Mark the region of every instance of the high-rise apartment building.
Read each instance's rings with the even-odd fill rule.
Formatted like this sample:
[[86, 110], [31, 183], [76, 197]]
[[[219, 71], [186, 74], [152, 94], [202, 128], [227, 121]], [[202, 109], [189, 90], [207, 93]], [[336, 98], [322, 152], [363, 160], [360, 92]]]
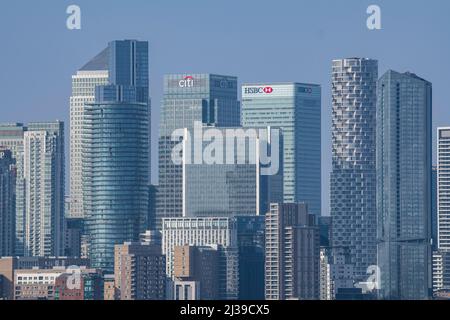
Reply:
[[30, 123], [27, 130], [24, 134], [24, 140], [23, 144], [24, 154], [25, 207], [25, 255], [32, 256], [59, 256], [63, 254], [64, 244], [63, 238], [64, 222], [64, 172], [65, 161], [64, 152], [64, 123], [60, 121], [54, 122]]
[[14, 256], [15, 230], [15, 211], [16, 173], [15, 162], [11, 150], [1, 147], [0, 148], [0, 257], [5, 256]]
[[173, 163], [172, 155], [174, 147], [182, 141], [182, 137], [171, 137], [176, 130], [185, 129], [192, 132], [195, 122], [218, 127], [233, 127], [240, 126], [240, 106], [237, 93], [237, 77], [208, 74], [173, 74], [164, 76], [164, 94], [161, 113], [161, 122], [159, 140], [159, 184], [157, 196], [156, 227], [161, 230], [162, 222], [161, 218], [181, 217], [183, 210], [183, 181], [182, 164]]
[[431, 288], [431, 254], [430, 225], [431, 219], [432, 119], [432, 84], [412, 73], [400, 73], [390, 70], [378, 80], [377, 98], [377, 175], [378, 261], [381, 279], [380, 299], [428, 299]]
[[[173, 294], [174, 300], [216, 300], [219, 296], [219, 252], [215, 248], [209, 247], [185, 246], [176, 246], [174, 249], [174, 290]], [[183, 293], [187, 291], [192, 293], [187, 295]], [[187, 299], [189, 297], [192, 299]]]
[[367, 268], [376, 264], [376, 170], [375, 166], [376, 130], [376, 88], [378, 76], [378, 61], [362, 58], [333, 60], [332, 73], [332, 168], [330, 186], [330, 207], [332, 219], [332, 247], [349, 247], [353, 266], [355, 270], [355, 278], [360, 281], [365, 280]]
[[286, 300], [290, 299], [311, 300], [317, 300], [320, 296], [320, 248], [319, 229], [315, 222], [315, 214], [308, 214], [308, 208], [306, 204], [277, 204], [273, 203], [266, 217], [266, 237], [265, 246], [266, 250], [265, 267], [265, 294], [267, 300]]
[[165, 300], [166, 292], [165, 256], [161, 254], [161, 246], [151, 244], [129, 243], [115, 246], [115, 261], [114, 265], [115, 285], [119, 296], [121, 300]]
[[16, 181], [15, 220], [15, 248], [14, 252], [16, 256], [24, 256], [25, 232], [25, 182], [23, 176], [24, 175], [23, 168], [23, 150], [24, 132], [26, 131], [26, 127], [20, 123], [5, 123], [0, 125], [0, 147], [4, 147], [12, 151], [12, 155], [15, 161], [16, 173]]
[[444, 251], [450, 251], [450, 127], [442, 127], [437, 129], [437, 182], [437, 213], [438, 245], [438, 249]]
[[321, 86], [312, 84], [292, 83], [286, 83], [274, 84], [266, 83], [264, 84], [246, 84], [242, 86], [242, 124], [244, 128], [263, 128], [268, 126], [281, 129], [283, 138], [282, 158], [283, 162], [282, 170], [283, 180], [283, 194], [284, 202], [303, 202], [307, 203], [312, 213], [320, 216], [321, 212]]

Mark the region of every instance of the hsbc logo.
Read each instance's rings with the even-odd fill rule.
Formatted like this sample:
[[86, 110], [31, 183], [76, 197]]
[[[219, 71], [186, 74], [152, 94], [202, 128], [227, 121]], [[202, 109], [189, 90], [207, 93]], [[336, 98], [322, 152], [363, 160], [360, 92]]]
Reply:
[[182, 88], [189, 88], [194, 87], [195, 84], [194, 79], [192, 76], [186, 76], [185, 78], [179, 81], [179, 87]]
[[248, 88], [244, 88], [244, 93], [247, 94], [270, 94], [274, 91], [272, 87], [246, 87]]

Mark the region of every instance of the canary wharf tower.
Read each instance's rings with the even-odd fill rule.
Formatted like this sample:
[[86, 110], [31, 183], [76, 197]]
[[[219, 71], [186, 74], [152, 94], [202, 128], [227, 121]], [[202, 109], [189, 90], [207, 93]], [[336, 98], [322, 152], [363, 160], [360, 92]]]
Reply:
[[378, 73], [378, 62], [375, 60], [360, 58], [333, 60], [332, 83], [332, 169], [330, 185], [330, 204], [333, 228], [332, 232], [333, 246], [347, 247], [350, 252], [356, 280], [365, 280], [367, 267], [376, 264], [376, 171], [375, 165], [376, 153], [376, 88]]

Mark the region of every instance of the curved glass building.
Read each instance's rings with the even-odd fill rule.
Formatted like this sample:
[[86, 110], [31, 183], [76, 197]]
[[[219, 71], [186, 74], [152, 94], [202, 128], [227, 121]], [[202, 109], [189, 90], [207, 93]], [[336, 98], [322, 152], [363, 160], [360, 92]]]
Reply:
[[84, 116], [83, 167], [84, 201], [87, 214], [87, 231], [90, 243], [89, 251], [92, 267], [101, 268], [107, 271], [112, 271], [114, 264], [114, 246], [129, 241], [138, 241], [140, 233], [145, 226], [145, 218], [148, 212], [148, 163], [149, 159], [148, 142], [148, 104], [137, 102], [135, 88], [118, 86], [104, 86], [97, 88], [97, 103], [85, 106]]

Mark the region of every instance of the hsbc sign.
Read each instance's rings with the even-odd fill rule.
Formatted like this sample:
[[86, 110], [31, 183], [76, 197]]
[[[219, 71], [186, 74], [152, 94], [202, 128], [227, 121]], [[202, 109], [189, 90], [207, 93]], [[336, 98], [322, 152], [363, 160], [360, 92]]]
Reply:
[[274, 91], [272, 87], [245, 87], [244, 89], [244, 93], [247, 94], [270, 94]]

